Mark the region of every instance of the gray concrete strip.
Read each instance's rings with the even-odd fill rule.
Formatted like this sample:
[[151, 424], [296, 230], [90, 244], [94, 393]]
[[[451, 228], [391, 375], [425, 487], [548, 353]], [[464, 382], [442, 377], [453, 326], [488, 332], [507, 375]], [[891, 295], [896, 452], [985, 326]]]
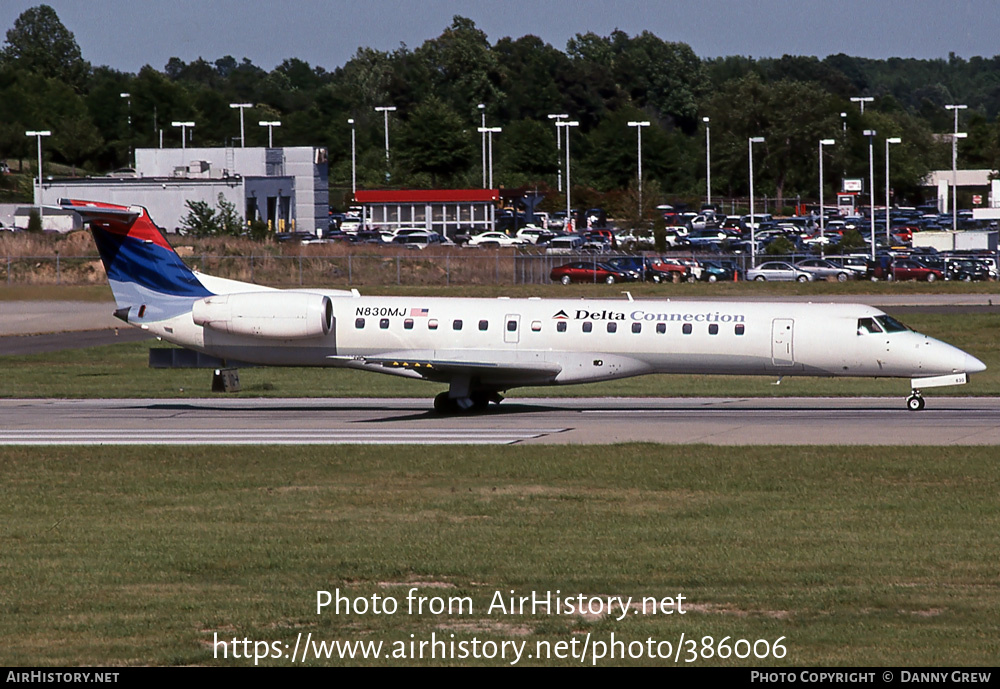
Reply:
[[203, 444], [234, 443], [251, 439], [261, 444], [372, 443], [425, 444], [495, 442], [527, 444], [603, 444], [623, 442], [649, 442], [678, 445], [701, 443], [716, 445], [897, 445], [1000, 445], [1000, 398], [929, 397], [925, 411], [909, 412], [900, 398], [791, 398], [769, 399], [715, 398], [636, 398], [510, 399], [484, 413], [465, 416], [441, 416], [432, 411], [432, 399], [257, 399], [237, 398], [90, 400], [0, 400], [0, 418], [4, 418], [0, 444], [111, 443], [150, 444]]
[[112, 302], [65, 301], [0, 301], [0, 336], [69, 332], [103, 329], [113, 329], [125, 325], [113, 316], [116, 305]]

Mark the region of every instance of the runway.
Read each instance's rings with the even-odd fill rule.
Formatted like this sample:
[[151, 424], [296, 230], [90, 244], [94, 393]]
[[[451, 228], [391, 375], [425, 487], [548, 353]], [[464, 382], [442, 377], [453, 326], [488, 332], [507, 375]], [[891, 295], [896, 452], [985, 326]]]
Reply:
[[593, 444], [651, 442], [668, 444], [771, 445], [1000, 445], [1000, 398], [929, 397], [924, 412], [909, 412], [900, 398], [573, 398], [524, 398], [508, 400], [484, 414], [444, 417], [431, 411], [431, 399], [242, 399], [236, 398], [95, 400], [0, 400], [3, 422], [0, 445], [354, 444]]

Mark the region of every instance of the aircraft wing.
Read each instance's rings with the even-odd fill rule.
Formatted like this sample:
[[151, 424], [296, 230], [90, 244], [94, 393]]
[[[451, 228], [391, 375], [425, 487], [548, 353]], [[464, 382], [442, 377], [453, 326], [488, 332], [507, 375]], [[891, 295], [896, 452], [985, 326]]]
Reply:
[[429, 380], [441, 382], [448, 382], [457, 376], [476, 378], [483, 382], [516, 385], [538, 384], [552, 381], [563, 370], [559, 364], [539, 361], [511, 362], [500, 362], [368, 356], [337, 356], [329, 358], [348, 360], [363, 365], [370, 370], [381, 367], [390, 372], [399, 372], [403, 370]]

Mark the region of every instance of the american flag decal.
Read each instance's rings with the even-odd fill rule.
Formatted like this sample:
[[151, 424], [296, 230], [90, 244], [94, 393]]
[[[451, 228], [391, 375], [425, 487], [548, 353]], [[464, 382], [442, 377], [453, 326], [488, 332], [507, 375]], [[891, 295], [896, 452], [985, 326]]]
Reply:
[[410, 313], [410, 317], [427, 317], [429, 314], [429, 309], [425, 308], [411, 308]]

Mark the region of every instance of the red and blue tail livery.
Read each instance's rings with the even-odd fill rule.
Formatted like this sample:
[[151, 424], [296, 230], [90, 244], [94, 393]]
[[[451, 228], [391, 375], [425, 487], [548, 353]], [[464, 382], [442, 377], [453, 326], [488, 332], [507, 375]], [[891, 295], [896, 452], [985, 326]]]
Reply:
[[[91, 229], [119, 309], [129, 307], [141, 308], [143, 320], [162, 320], [190, 310], [193, 301], [212, 295], [191, 269], [186, 266], [149, 216], [145, 208], [135, 206], [127, 207], [103, 203], [73, 200], [62, 200], [61, 205], [78, 213]], [[138, 310], [132, 316], [139, 318]]]

